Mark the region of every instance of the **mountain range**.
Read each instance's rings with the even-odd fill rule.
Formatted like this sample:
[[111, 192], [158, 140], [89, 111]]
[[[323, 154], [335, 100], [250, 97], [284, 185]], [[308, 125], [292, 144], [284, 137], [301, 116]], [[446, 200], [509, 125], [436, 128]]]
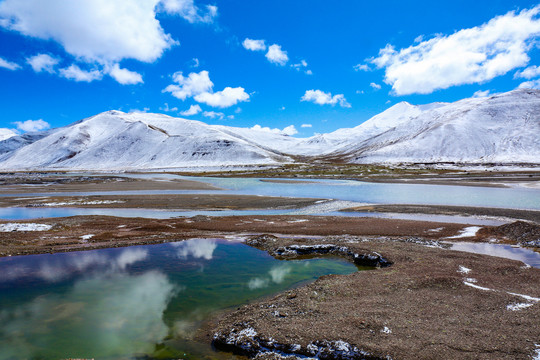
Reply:
[[335, 161], [353, 163], [458, 163], [477, 164], [494, 163], [515, 164], [519, 163], [540, 164], [540, 90], [520, 89], [483, 98], [470, 98], [451, 103], [434, 103], [426, 105], [412, 105], [406, 102], [399, 103], [357, 126], [307, 138], [297, 138], [260, 129], [209, 125], [202, 122], [149, 113], [125, 113], [118, 111], [108, 111], [76, 122], [67, 126], [40, 132], [17, 135], [7, 129], [0, 130], [0, 170], [54, 169], [109, 170], [160, 169], [291, 163], [300, 160]]

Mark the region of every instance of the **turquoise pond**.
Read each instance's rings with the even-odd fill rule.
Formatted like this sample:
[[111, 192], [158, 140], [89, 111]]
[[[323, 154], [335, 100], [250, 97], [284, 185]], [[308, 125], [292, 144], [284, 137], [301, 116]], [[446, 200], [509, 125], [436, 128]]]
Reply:
[[198, 344], [192, 340], [193, 333], [209, 315], [311, 281], [325, 274], [349, 274], [359, 270], [356, 266], [344, 260], [333, 258], [278, 261], [266, 253], [239, 242], [209, 239], [195, 239], [176, 243], [65, 253], [0, 258], [0, 360], [25, 359], [93, 358], [97, 359], [166, 358], [198, 359], [203, 358], [230, 359], [232, 355], [214, 352], [208, 344]]

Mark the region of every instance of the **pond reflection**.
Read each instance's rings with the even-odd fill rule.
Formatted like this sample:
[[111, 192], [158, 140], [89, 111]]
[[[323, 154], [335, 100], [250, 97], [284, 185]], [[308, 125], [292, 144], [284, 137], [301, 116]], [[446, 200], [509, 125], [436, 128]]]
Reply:
[[[256, 297], [268, 295], [329, 273], [339, 274], [352, 273], [358, 269], [348, 262], [332, 259], [315, 259], [282, 262], [274, 259], [266, 253], [237, 242], [228, 242], [211, 239], [196, 239], [177, 243], [71, 253], [0, 258], [0, 359], [39, 358], [48, 359], [71, 358], [131, 358], [139, 356], [155, 356], [197, 358], [211, 354], [210, 347], [192, 342], [191, 338], [202, 321], [217, 310], [239, 305]], [[263, 285], [254, 286], [258, 278]]]

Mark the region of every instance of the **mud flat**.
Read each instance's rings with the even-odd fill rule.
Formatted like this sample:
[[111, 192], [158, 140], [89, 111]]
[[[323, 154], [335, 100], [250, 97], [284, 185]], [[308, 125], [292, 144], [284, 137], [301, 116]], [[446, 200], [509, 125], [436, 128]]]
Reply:
[[483, 216], [519, 220], [525, 220], [534, 222], [540, 224], [540, 211], [534, 210], [507, 209], [501, 208], [472, 207], [464, 206], [429, 205], [428, 205], [385, 204], [387, 205], [376, 205], [362, 206], [345, 209], [341, 211], [392, 213], [419, 214], [449, 215], [452, 216]]
[[0, 207], [48, 207], [52, 208], [59, 207], [98, 208], [117, 208], [122, 209], [131, 208], [179, 210], [240, 210], [263, 209], [288, 209], [305, 207], [316, 203], [322, 199], [276, 197], [266, 196], [240, 195], [202, 194], [168, 194], [166, 195], [110, 195], [88, 196], [63, 196], [29, 197], [0, 197]]
[[111, 191], [162, 190], [220, 190], [213, 186], [202, 182], [190, 180], [178, 179], [164, 181], [160, 180], [136, 179], [132, 178], [108, 175], [98, 176], [78, 176], [46, 173], [30, 174], [14, 173], [16, 174], [0, 174], [0, 182], [3, 194], [18, 193], [67, 192], [88, 192]]

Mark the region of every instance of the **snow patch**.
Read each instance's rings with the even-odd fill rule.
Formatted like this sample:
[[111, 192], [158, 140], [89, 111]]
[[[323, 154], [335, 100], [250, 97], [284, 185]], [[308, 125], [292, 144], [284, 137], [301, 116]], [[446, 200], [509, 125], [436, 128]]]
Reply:
[[7, 223], [5, 224], [1, 224], [0, 227], [0, 232], [24, 231], [45, 231], [49, 230], [54, 226], [46, 224], [28, 223]]
[[532, 303], [515, 303], [507, 305], [507, 310], [512, 311], [518, 311], [529, 307], [535, 304]]
[[392, 330], [386, 326], [381, 330], [382, 333], [387, 334], [391, 334], [392, 332]]
[[460, 264], [458, 272], [464, 274], [469, 274], [471, 271], [471, 269], [465, 267], [461, 265]]
[[469, 237], [473, 237], [476, 235], [477, 231], [481, 229], [481, 227], [477, 226], [470, 226], [472, 227], [467, 227], [461, 230], [459, 234], [454, 236], [448, 237], [445, 238], [447, 239], [452, 239]]
[[463, 283], [468, 286], [481, 290], [486, 291], [495, 291], [493, 290], [488, 288], [482, 287], [466, 281], [463, 282]]

